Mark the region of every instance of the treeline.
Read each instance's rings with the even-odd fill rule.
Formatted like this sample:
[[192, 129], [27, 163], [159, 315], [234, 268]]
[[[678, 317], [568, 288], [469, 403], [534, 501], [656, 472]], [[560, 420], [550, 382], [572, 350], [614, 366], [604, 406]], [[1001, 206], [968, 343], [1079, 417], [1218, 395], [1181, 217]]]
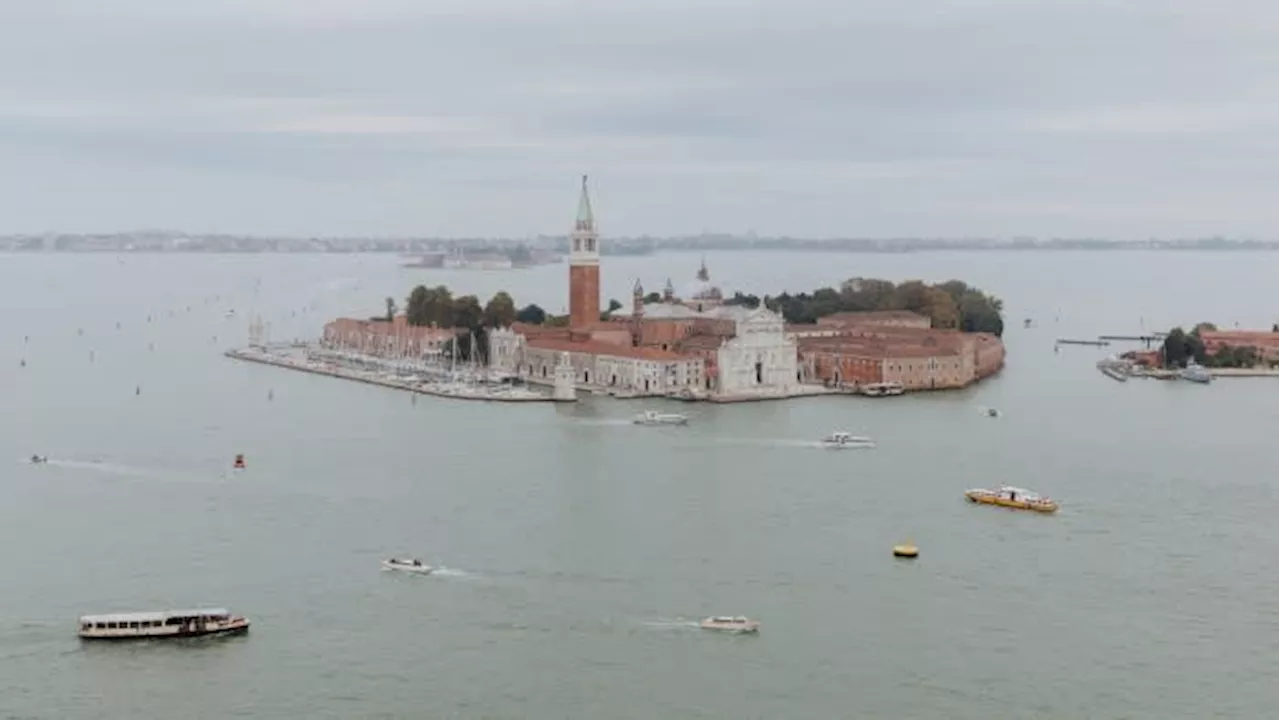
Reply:
[[[1165, 338], [1162, 348], [1162, 359], [1165, 367], [1185, 367], [1191, 360], [1205, 367], [1230, 368], [1252, 368], [1262, 363], [1263, 359], [1257, 348], [1246, 346], [1225, 346], [1210, 354], [1200, 336], [1201, 331], [1216, 331], [1217, 327], [1213, 323], [1203, 322], [1198, 324], [1188, 333], [1180, 327], [1176, 327], [1169, 331]], [[1273, 326], [1273, 332], [1280, 328]]]
[[907, 310], [929, 317], [933, 328], [955, 329], [967, 332], [986, 332], [1001, 336], [1004, 328], [1001, 300], [959, 280], [929, 285], [915, 279], [896, 284], [883, 279], [853, 278], [841, 284], [840, 288], [822, 288], [810, 293], [791, 294], [784, 293], [773, 298], [737, 293], [725, 303], [758, 308], [762, 301], [770, 309], [781, 314], [788, 323], [812, 324], [822, 317], [842, 312], [861, 312], [881, 310]]

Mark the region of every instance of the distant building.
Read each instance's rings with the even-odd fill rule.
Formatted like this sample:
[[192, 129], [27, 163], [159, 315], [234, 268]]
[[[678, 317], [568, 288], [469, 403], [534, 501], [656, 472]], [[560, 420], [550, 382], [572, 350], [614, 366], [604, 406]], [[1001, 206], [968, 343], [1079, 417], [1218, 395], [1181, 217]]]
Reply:
[[1246, 347], [1253, 348], [1262, 360], [1268, 362], [1276, 362], [1280, 354], [1280, 333], [1255, 330], [1200, 330], [1199, 336], [1204, 345], [1206, 353], [1210, 355], [1215, 354], [1224, 347]]
[[439, 356], [448, 342], [455, 337], [455, 330], [424, 326], [409, 325], [404, 315], [396, 315], [391, 322], [383, 320], [348, 318], [338, 318], [324, 325], [321, 345], [330, 349], [343, 349], [380, 357], [406, 357], [419, 358]]
[[636, 281], [631, 312], [617, 311], [606, 321], [600, 321], [599, 264], [599, 240], [585, 178], [571, 239], [569, 262], [569, 327], [530, 326], [518, 323], [509, 328], [494, 330], [489, 333], [490, 362], [498, 369], [537, 382], [551, 382], [561, 357], [568, 355], [579, 388], [623, 394], [722, 396], [735, 398], [784, 397], [799, 384], [795, 340], [786, 334], [782, 317], [768, 310], [723, 306], [723, 292], [710, 282], [710, 274], [703, 261], [687, 299], [678, 297], [669, 279], [659, 303], [645, 304], [643, 286]]
[[807, 382], [817, 382], [833, 386], [860, 386], [870, 383], [899, 382], [908, 390], [948, 389], [963, 387], [998, 372], [1004, 365], [1005, 349], [999, 338], [988, 333], [970, 333], [897, 325], [878, 326], [853, 324], [840, 328], [818, 326], [811, 335], [805, 329], [813, 326], [788, 326], [798, 337], [801, 377]]

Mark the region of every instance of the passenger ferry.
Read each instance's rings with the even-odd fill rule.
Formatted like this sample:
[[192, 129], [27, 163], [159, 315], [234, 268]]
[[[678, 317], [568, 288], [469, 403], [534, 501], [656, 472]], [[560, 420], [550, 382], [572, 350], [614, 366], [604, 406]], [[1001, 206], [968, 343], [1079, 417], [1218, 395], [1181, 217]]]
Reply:
[[734, 633], [757, 633], [760, 627], [760, 623], [743, 616], [715, 616], [704, 619], [699, 623], [699, 627], [705, 630], [709, 630]]
[[861, 394], [872, 397], [904, 395], [905, 390], [904, 386], [898, 382], [884, 382], [882, 383], [869, 383], [860, 387]]
[[210, 635], [247, 633], [250, 623], [246, 618], [232, 615], [225, 609], [219, 608], [204, 609], [93, 615], [82, 616], [79, 620], [79, 636], [84, 639], [126, 639], [194, 637]]
[[1002, 486], [999, 490], [979, 489], [972, 489], [965, 492], [966, 498], [971, 502], [985, 504], [991, 504], [1014, 509], [1030, 510], [1045, 513], [1055, 513], [1059, 508], [1058, 503], [1047, 497], [1043, 497], [1032, 491], [1010, 486]]

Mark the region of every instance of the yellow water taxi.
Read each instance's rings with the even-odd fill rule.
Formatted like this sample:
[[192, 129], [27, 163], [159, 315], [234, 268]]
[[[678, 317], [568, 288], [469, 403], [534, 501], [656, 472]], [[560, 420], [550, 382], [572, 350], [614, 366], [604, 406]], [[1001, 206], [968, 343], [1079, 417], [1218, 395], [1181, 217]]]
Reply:
[[893, 548], [893, 555], [898, 558], [911, 559], [918, 557], [919, 552], [918, 547], [910, 543], [895, 545]]
[[1059, 505], [1051, 499], [1025, 489], [1009, 486], [1002, 486], [999, 490], [979, 489], [970, 489], [965, 492], [965, 496], [970, 502], [995, 505], [1015, 509], [1030, 510], [1043, 513], [1054, 513], [1059, 509]]

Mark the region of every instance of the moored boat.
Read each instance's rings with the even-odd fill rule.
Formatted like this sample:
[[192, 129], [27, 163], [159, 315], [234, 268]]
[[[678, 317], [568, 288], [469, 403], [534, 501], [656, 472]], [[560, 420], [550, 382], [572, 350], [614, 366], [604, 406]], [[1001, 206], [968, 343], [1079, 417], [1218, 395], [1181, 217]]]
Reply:
[[633, 424], [652, 426], [659, 425], [684, 425], [688, 424], [688, 416], [677, 413], [662, 413], [652, 410], [648, 410], [633, 417]]
[[101, 639], [105, 640], [128, 639], [194, 637], [212, 635], [247, 633], [250, 623], [246, 618], [232, 615], [225, 609], [219, 608], [93, 615], [79, 617], [79, 637], [86, 639]]
[[246, 468], [245, 458], [243, 454], [237, 454], [234, 459], [233, 464], [233, 469], [238, 470], [242, 470]]
[[714, 616], [704, 619], [699, 623], [699, 627], [706, 630], [734, 633], [757, 633], [760, 627], [760, 623], [743, 616]]
[[1193, 362], [1189, 362], [1186, 367], [1181, 370], [1179, 374], [1180, 378], [1185, 380], [1202, 384], [1208, 384], [1213, 380], [1213, 376], [1202, 366]]
[[1055, 513], [1059, 508], [1058, 504], [1050, 498], [1041, 496], [1033, 491], [1011, 486], [1003, 486], [997, 490], [983, 489], [970, 489], [965, 492], [966, 498], [971, 502], [996, 505], [1009, 508], [1029, 510], [1045, 513]]
[[410, 559], [390, 558], [381, 562], [383, 570], [392, 570], [420, 574], [430, 574], [435, 569], [427, 565], [416, 559]]
[[847, 432], [838, 431], [832, 433], [821, 440], [823, 447], [837, 449], [862, 448], [867, 448], [874, 447], [874, 441], [869, 437], [853, 435]]
[[864, 396], [875, 397], [903, 395], [906, 392], [904, 386], [898, 382], [884, 382], [880, 383], [871, 383], [860, 386], [859, 390]]

